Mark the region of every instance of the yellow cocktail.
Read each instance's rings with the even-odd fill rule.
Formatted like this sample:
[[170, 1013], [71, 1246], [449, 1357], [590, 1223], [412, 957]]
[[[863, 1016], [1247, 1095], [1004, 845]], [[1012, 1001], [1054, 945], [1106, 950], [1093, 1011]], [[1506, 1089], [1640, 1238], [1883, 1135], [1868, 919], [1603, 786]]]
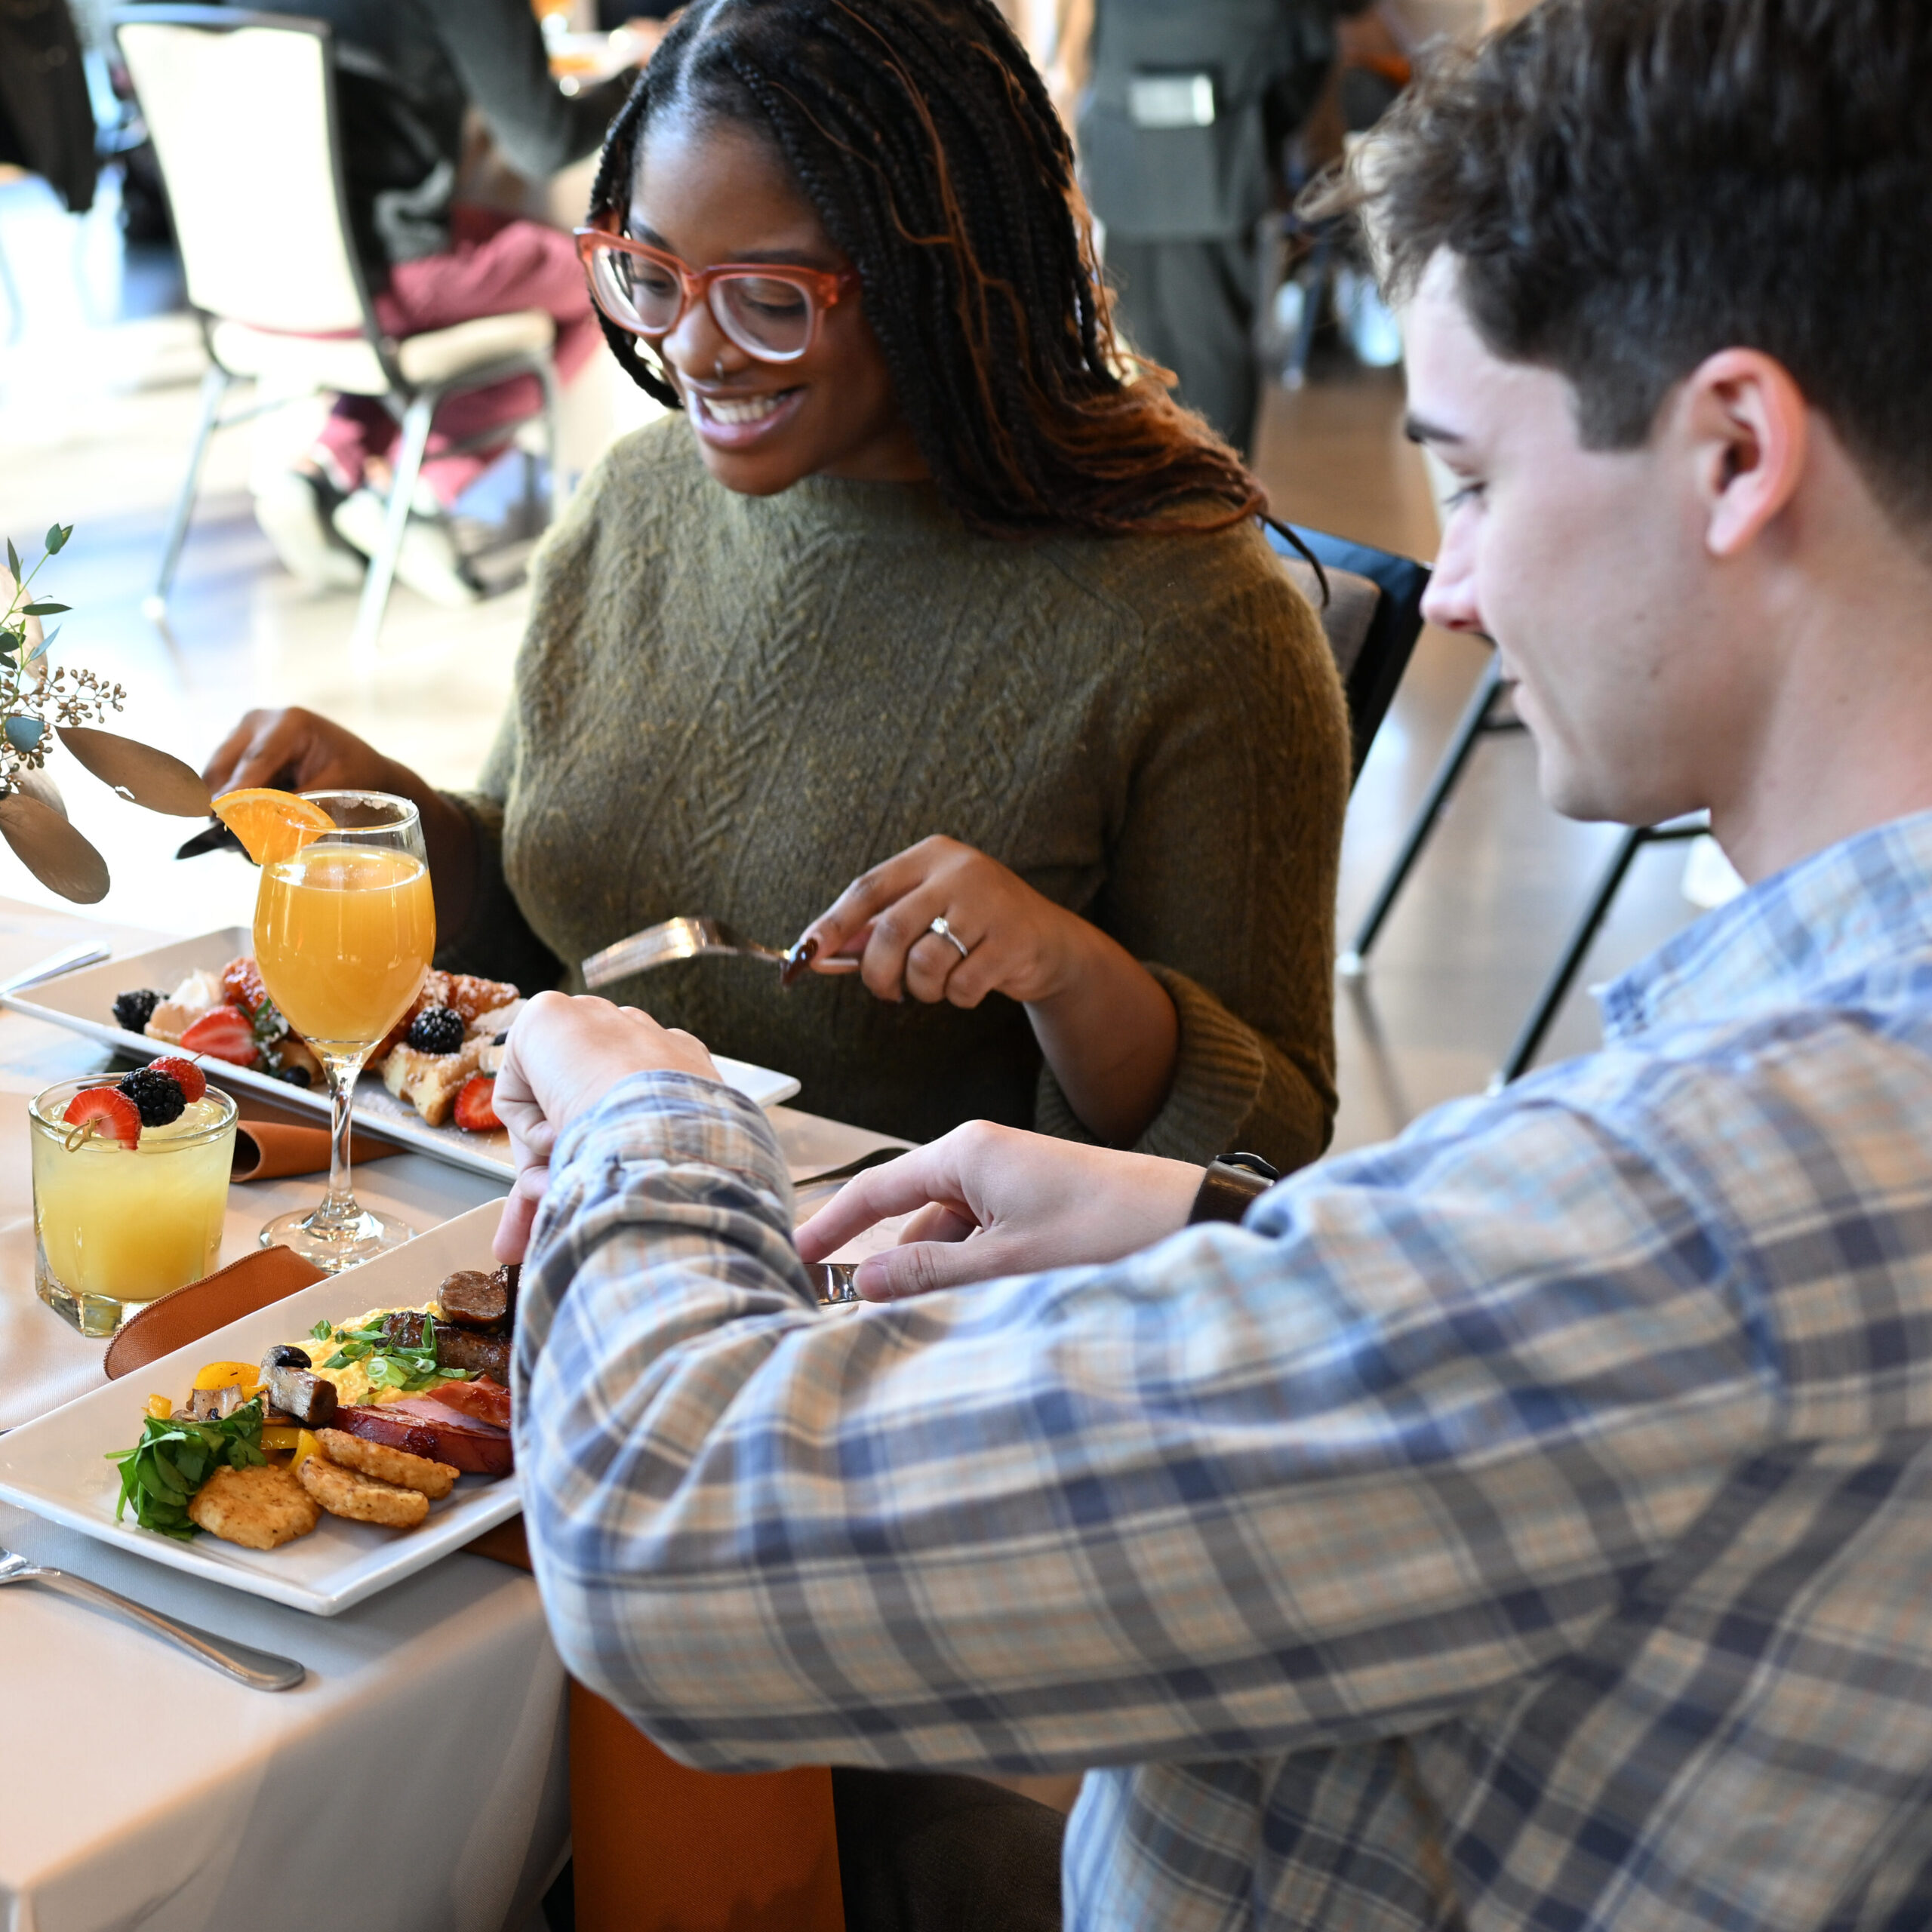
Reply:
[[35, 1097], [29, 1112], [36, 1239], [35, 1292], [85, 1335], [109, 1336], [143, 1305], [210, 1274], [219, 1264], [232, 1160], [236, 1109], [230, 1097], [211, 1088], [171, 1123], [142, 1128], [138, 1146], [129, 1148], [103, 1136], [78, 1137], [63, 1115], [75, 1094], [86, 1088], [115, 1084], [115, 1075], [63, 1082]]
[[361, 1207], [350, 1189], [349, 1123], [352, 1092], [368, 1053], [411, 1009], [428, 971], [435, 941], [433, 897], [418, 810], [409, 800], [380, 792], [334, 789], [296, 795], [256, 788], [224, 795], [214, 806], [262, 868], [254, 924], [257, 964], [271, 999], [321, 1059], [328, 1079], [333, 1115], [330, 1192], [315, 1210], [278, 1217], [261, 1230], [263, 1244], [284, 1244], [330, 1273], [355, 1265], [411, 1238], [411, 1228]]
[[421, 986], [434, 949], [435, 921], [429, 874], [422, 860], [403, 851], [342, 844], [327, 836], [290, 857], [263, 866], [254, 928], [257, 963], [268, 991], [291, 1024], [315, 1047], [351, 1053], [375, 1045], [406, 1012]]

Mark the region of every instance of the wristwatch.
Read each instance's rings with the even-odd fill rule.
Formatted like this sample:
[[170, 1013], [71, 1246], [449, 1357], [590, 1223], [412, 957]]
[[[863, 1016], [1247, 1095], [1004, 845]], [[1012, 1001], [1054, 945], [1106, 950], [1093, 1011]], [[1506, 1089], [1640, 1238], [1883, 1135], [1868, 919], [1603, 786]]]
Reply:
[[1219, 1158], [1208, 1166], [1189, 1217], [1189, 1225], [1211, 1221], [1239, 1222], [1254, 1201], [1281, 1178], [1278, 1170], [1261, 1157], [1251, 1153], [1233, 1152]]

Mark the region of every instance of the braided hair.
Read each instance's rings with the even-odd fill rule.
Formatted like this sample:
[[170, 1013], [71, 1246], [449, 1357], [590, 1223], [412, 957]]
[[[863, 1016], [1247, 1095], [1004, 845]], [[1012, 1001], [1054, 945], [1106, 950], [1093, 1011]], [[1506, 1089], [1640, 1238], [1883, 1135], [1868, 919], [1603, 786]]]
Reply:
[[[900, 409], [940, 492], [969, 525], [986, 534], [1016, 536], [1054, 529], [1114, 533], [1220, 530], [1260, 511], [1264, 494], [1233, 451], [1168, 395], [1165, 372], [1130, 368], [1115, 337], [1068, 137], [1032, 62], [991, 0], [694, 0], [672, 25], [610, 130], [593, 195], [590, 220], [622, 229], [646, 129], [654, 115], [681, 109], [749, 126], [774, 143], [835, 245], [854, 263]], [[655, 352], [599, 315], [612, 350], [634, 381], [669, 408], [682, 401]]]

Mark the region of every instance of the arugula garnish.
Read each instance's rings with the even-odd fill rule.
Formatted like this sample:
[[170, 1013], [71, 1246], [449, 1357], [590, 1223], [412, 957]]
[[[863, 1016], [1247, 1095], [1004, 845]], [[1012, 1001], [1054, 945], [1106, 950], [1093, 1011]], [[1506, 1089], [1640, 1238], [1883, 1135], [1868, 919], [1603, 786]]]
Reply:
[[187, 1515], [187, 1505], [217, 1468], [225, 1465], [238, 1469], [261, 1466], [267, 1460], [259, 1444], [263, 1409], [259, 1397], [222, 1417], [202, 1421], [148, 1417], [140, 1438], [131, 1449], [106, 1456], [121, 1469], [121, 1490], [115, 1515], [118, 1523], [131, 1503], [139, 1524], [184, 1541], [192, 1540], [201, 1532]]

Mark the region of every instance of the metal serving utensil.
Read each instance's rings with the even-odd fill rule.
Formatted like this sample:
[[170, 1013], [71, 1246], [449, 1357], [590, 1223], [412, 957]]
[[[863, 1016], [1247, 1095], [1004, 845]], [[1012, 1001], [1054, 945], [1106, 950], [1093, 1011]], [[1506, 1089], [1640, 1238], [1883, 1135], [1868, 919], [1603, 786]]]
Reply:
[[249, 1687], [266, 1691], [283, 1691], [301, 1684], [306, 1673], [300, 1663], [210, 1634], [155, 1611], [104, 1587], [57, 1569], [35, 1565], [23, 1556], [0, 1548], [0, 1586], [18, 1582], [37, 1582], [58, 1592], [112, 1611], [143, 1625], [156, 1635]]
[[[728, 923], [707, 917], [680, 916], [654, 924], [601, 949], [581, 962], [586, 986], [594, 989], [669, 963], [706, 955], [743, 955], [766, 959], [793, 972], [804, 966], [807, 956], [800, 946], [780, 951], [748, 940]], [[857, 958], [830, 961], [826, 970], [839, 972], [857, 971], [860, 963]]]
[[801, 1192], [831, 1183], [844, 1182], [869, 1169], [897, 1158], [913, 1149], [909, 1147], [891, 1146], [874, 1149], [838, 1167], [795, 1179], [792, 1183], [795, 1192]]
[[109, 957], [109, 949], [103, 944], [82, 941], [64, 949], [0, 982], [0, 995], [17, 992], [85, 965], [92, 964]]

